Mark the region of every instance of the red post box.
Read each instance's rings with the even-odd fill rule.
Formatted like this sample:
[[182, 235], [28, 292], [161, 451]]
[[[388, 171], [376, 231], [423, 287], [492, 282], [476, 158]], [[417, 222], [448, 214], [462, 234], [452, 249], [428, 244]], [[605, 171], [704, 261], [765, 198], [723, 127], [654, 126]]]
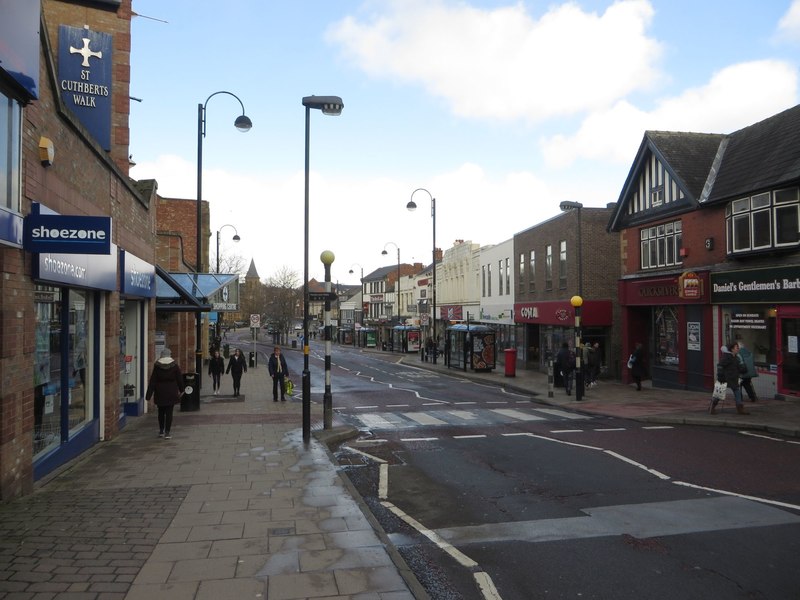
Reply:
[[517, 352], [516, 348], [510, 348], [504, 350], [505, 362], [505, 371], [504, 373], [506, 377], [515, 377], [516, 371], [516, 362]]

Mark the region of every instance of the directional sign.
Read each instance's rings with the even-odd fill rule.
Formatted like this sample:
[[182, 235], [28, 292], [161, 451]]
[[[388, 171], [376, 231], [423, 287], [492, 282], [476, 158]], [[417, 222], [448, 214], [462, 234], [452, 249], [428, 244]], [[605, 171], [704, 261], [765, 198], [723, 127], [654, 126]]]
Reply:
[[326, 292], [317, 293], [311, 292], [309, 294], [309, 300], [313, 302], [322, 302], [328, 299], [333, 300], [337, 297], [335, 292], [326, 293]]

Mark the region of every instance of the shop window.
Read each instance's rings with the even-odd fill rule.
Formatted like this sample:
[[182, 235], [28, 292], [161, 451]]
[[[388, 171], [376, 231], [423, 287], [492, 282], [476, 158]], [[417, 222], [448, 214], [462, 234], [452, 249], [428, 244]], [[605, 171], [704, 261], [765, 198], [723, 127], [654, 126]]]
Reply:
[[730, 343], [736, 341], [744, 344], [751, 352], [756, 365], [765, 368], [776, 363], [776, 319], [770, 315], [770, 309], [751, 305], [745, 305], [739, 306], [734, 305], [723, 307], [722, 312], [724, 327], [724, 343]]
[[800, 241], [800, 188], [795, 187], [763, 193], [750, 197], [738, 199], [729, 203], [726, 210], [727, 250], [729, 254], [749, 252], [782, 247], [796, 247]]
[[679, 359], [678, 350], [679, 346], [678, 333], [678, 321], [676, 311], [674, 307], [656, 307], [654, 312], [655, 318], [655, 322], [656, 350], [654, 363], [659, 366], [675, 367], [679, 365]]
[[16, 212], [20, 211], [21, 133], [22, 108], [20, 104], [14, 100], [0, 93], [0, 207]]
[[652, 269], [673, 266], [682, 264], [682, 258], [680, 254], [682, 246], [682, 227], [681, 220], [646, 228], [640, 230], [640, 263], [642, 269]]

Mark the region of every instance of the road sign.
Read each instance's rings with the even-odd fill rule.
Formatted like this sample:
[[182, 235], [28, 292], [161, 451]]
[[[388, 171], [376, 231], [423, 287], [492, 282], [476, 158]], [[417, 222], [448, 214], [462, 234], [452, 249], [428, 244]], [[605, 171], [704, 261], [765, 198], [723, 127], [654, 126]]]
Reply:
[[328, 293], [324, 292], [317, 293], [313, 292], [309, 292], [309, 301], [316, 302], [322, 302], [329, 299], [333, 301], [336, 297], [336, 293], [332, 292]]
[[260, 326], [260, 315], [258, 314], [251, 314], [250, 317], [250, 327], [253, 328], [259, 328]]

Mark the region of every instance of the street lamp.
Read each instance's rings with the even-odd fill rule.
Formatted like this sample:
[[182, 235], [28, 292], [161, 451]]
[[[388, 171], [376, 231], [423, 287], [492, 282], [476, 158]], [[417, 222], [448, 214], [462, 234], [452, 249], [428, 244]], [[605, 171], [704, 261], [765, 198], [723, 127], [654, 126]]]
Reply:
[[[362, 298], [362, 326], [363, 324], [363, 299], [364, 295], [363, 276], [363, 266], [357, 263], [350, 266], [349, 274], [354, 274], [353, 267], [358, 266], [360, 269], [360, 279]], [[356, 347], [356, 311], [354, 307], [353, 314], [353, 346]]]
[[576, 364], [575, 375], [576, 401], [582, 401], [583, 393], [582, 360], [582, 354], [580, 346], [581, 338], [581, 309], [583, 302], [583, 298], [579, 295], [571, 297], [570, 302], [574, 309], [575, 313], [575, 350]]
[[[201, 272], [202, 252], [201, 238], [202, 234], [202, 161], [203, 139], [206, 134], [206, 107], [211, 98], [219, 94], [225, 94], [234, 97], [239, 103], [242, 109], [242, 114], [235, 119], [234, 126], [241, 132], [248, 132], [252, 127], [252, 120], [246, 116], [243, 102], [234, 94], [227, 91], [219, 91], [210, 95], [204, 103], [198, 104], [197, 143], [197, 188], [196, 211], [196, 259], [195, 268], [199, 284], [199, 273]], [[201, 388], [202, 362], [202, 312], [196, 311], [196, 384], [199, 392]]]
[[328, 250], [321, 252], [320, 259], [324, 266], [325, 277], [324, 278], [325, 286], [324, 319], [325, 345], [325, 360], [324, 364], [325, 372], [325, 387], [323, 397], [323, 425], [324, 429], [332, 429], [332, 405], [331, 382], [331, 337], [332, 333], [331, 328], [331, 266], [335, 259], [334, 253]]
[[308, 284], [309, 278], [309, 165], [310, 117], [310, 109], [319, 109], [326, 115], [336, 116], [341, 114], [343, 107], [343, 100], [337, 96], [309, 96], [302, 98], [302, 103], [305, 108], [305, 167], [304, 226], [304, 271], [303, 294], [304, 309], [303, 314], [303, 344], [304, 366], [302, 376], [302, 395], [303, 411], [302, 436], [305, 444], [310, 443], [310, 423], [311, 419], [310, 398], [310, 382], [308, 332], [309, 294]]
[[384, 246], [384, 248], [381, 253], [382, 255], [387, 256], [389, 252], [385, 249], [387, 245], [391, 245], [395, 246], [397, 253], [397, 280], [395, 288], [395, 293], [396, 309], [398, 321], [398, 325], [402, 324], [400, 317], [400, 275], [401, 271], [400, 258], [400, 248], [393, 242], [387, 242]]
[[573, 201], [562, 201], [560, 204], [560, 209], [565, 212], [576, 210], [577, 212], [577, 245], [578, 279], [578, 295], [583, 297], [583, 275], [582, 252], [581, 216], [582, 203]]
[[410, 201], [406, 204], [409, 211], [413, 211], [418, 207], [413, 200], [414, 194], [419, 191], [423, 191], [429, 195], [431, 202], [431, 212], [433, 227], [432, 267], [432, 313], [431, 336], [434, 342], [433, 364], [437, 364], [438, 342], [436, 335], [436, 313], [437, 309], [436, 300], [436, 261], [437, 257], [436, 242], [436, 210], [435, 199], [427, 189], [423, 188], [418, 188], [412, 192]]
[[231, 239], [235, 242], [239, 242], [241, 239], [234, 225], [225, 224], [220, 227], [216, 232], [216, 273], [219, 274], [220, 270], [220, 234], [222, 230], [226, 227], [230, 227], [234, 229], [235, 234]]

